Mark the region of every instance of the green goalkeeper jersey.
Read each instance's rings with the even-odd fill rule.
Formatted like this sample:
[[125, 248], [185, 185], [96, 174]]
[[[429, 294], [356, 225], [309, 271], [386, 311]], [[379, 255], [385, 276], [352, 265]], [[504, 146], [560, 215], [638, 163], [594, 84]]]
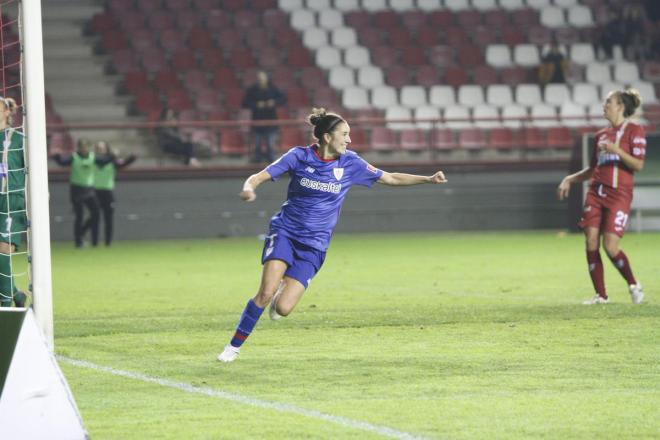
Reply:
[[5, 213], [12, 211], [24, 209], [25, 203], [25, 192], [26, 174], [24, 156], [24, 134], [9, 128], [0, 132], [0, 145], [2, 145], [2, 160], [0, 164], [0, 176], [1, 180], [0, 197], [0, 212]]

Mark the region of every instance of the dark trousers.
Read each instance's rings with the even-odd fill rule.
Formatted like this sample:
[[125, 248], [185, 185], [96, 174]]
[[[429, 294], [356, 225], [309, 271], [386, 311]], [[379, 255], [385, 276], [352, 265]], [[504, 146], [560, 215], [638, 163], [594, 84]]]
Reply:
[[99, 205], [104, 225], [105, 241], [106, 246], [110, 246], [112, 242], [113, 236], [114, 197], [113, 190], [102, 190], [96, 189], [96, 195]]
[[[70, 192], [74, 213], [74, 238], [76, 247], [81, 247], [83, 244], [83, 238], [87, 231], [91, 229], [91, 235], [92, 245], [96, 246], [98, 242], [99, 212], [98, 204], [95, 195], [94, 189], [75, 185], [71, 185]], [[85, 207], [89, 213], [89, 217], [85, 220]]]
[[253, 157], [253, 161], [259, 163], [265, 162], [270, 163], [274, 161], [273, 150], [274, 141], [276, 132], [271, 129], [269, 130], [254, 130], [253, 133], [255, 145], [255, 149]]

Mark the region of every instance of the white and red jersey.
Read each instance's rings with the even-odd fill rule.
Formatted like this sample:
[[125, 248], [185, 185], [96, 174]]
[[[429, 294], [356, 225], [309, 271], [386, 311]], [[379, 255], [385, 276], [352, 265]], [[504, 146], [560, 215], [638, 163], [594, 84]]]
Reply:
[[619, 143], [619, 147], [634, 157], [643, 160], [646, 152], [646, 141], [644, 128], [640, 125], [627, 121], [618, 126], [604, 128], [598, 131], [595, 136], [593, 152], [590, 165], [594, 170], [592, 178], [592, 184], [602, 184], [612, 188], [633, 189], [634, 181], [634, 171], [625, 165], [619, 155], [603, 151], [598, 146], [608, 142]]

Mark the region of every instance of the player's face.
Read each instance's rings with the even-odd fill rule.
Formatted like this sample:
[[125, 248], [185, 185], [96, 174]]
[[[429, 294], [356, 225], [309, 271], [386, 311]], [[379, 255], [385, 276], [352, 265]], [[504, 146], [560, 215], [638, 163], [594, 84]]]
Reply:
[[623, 113], [623, 104], [620, 103], [617, 94], [614, 92], [610, 92], [608, 95], [603, 107], [603, 112], [606, 119], [611, 122], [617, 121]]
[[350, 135], [350, 126], [345, 122], [340, 122], [337, 126], [330, 134], [330, 139], [328, 145], [331, 151], [340, 155], [345, 153], [348, 146], [351, 142]]

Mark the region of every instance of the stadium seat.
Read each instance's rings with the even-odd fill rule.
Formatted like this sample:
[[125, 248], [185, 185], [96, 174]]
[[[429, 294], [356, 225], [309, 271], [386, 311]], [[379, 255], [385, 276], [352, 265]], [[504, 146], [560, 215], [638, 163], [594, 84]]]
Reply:
[[600, 102], [600, 100], [597, 87], [593, 84], [585, 83], [579, 83], [573, 85], [572, 101], [578, 104], [585, 106]]
[[484, 93], [483, 88], [479, 85], [463, 85], [458, 88], [458, 103], [461, 105], [471, 107], [485, 102], [484, 97]]
[[431, 144], [434, 149], [441, 150], [449, 150], [457, 148], [458, 146], [454, 130], [447, 128], [438, 128], [431, 131]]
[[354, 11], [358, 9], [359, 7], [359, 0], [334, 0], [334, 7], [338, 10], [343, 12]]
[[460, 148], [470, 150], [481, 149], [485, 148], [487, 143], [486, 137], [484, 131], [478, 128], [466, 128], [458, 132], [458, 143]]
[[373, 47], [370, 51], [372, 55], [374, 60], [376, 60], [379, 66], [385, 69], [391, 66], [399, 65], [399, 59], [398, 50], [388, 45], [380, 45], [382, 46]]
[[[278, 150], [281, 152], [285, 152], [293, 147], [298, 146], [305, 146], [309, 144], [311, 140], [308, 133], [302, 131], [299, 127], [285, 126], [280, 129], [278, 142], [279, 146]], [[352, 132], [351, 135], [352, 138]]]
[[603, 110], [603, 104], [593, 104], [587, 107], [587, 114], [589, 118], [589, 122], [594, 125], [602, 126], [608, 123], [607, 122], [604, 117]]
[[293, 28], [297, 30], [301, 31], [305, 29], [310, 28], [316, 25], [316, 20], [315, 13], [309, 10], [305, 9], [299, 9], [291, 11], [290, 16], [290, 23]]
[[331, 9], [325, 9], [319, 11], [318, 19], [320, 27], [327, 29], [333, 29], [342, 28], [344, 25], [343, 14], [337, 10]]
[[639, 91], [642, 99], [642, 104], [648, 104], [655, 103], [658, 101], [653, 83], [646, 81], [635, 81], [630, 83], [630, 87]]
[[497, 70], [487, 65], [481, 65], [474, 68], [472, 73], [474, 83], [483, 86], [500, 83]]
[[380, 126], [376, 126], [371, 129], [371, 145], [373, 150], [378, 151], [392, 151], [397, 149], [398, 145], [397, 134], [392, 130], [386, 127]]
[[413, 38], [409, 30], [402, 28], [395, 28], [387, 30], [385, 33], [386, 37], [388, 43], [394, 47], [401, 48], [413, 45]]
[[570, 54], [570, 58], [572, 62], [582, 64], [589, 64], [595, 60], [595, 54], [593, 49], [593, 45], [588, 43], [579, 43], [571, 46]]
[[568, 101], [565, 102], [560, 105], [560, 115], [562, 122], [562, 124], [568, 127], [577, 127], [589, 125], [587, 118], [586, 108], [583, 105]]
[[344, 48], [348, 48], [357, 45], [357, 39], [356, 32], [352, 28], [344, 27], [339, 27], [331, 30], [331, 39], [332, 45], [337, 47]]
[[366, 65], [368, 66], [363, 66], [358, 69], [358, 85], [369, 88], [380, 86], [384, 84], [384, 76], [383, 72], [380, 68], [370, 65]]
[[302, 36], [303, 44], [307, 47], [312, 49], [316, 49], [328, 45], [328, 32], [324, 29], [313, 27], [311, 27], [304, 30]]
[[601, 101], [604, 102], [610, 92], [615, 91], [624, 90], [625, 86], [620, 83], [608, 82], [600, 85], [600, 93]]
[[606, 83], [612, 80], [610, 72], [610, 66], [607, 64], [596, 62], [592, 62], [587, 65], [586, 72], [586, 81], [590, 83]]
[[[441, 116], [440, 110], [434, 106], [424, 105], [426, 106], [420, 106], [413, 109], [415, 119], [435, 119], [439, 120]], [[416, 122], [417, 127], [425, 129], [431, 129], [435, 122], [428, 121]]]
[[470, 8], [470, 5], [468, 0], [444, 0], [444, 6], [448, 9], [452, 11], [457, 12], [462, 10], [466, 10]]
[[563, 149], [570, 149], [574, 146], [575, 141], [573, 137], [569, 128], [565, 127], [550, 127], [547, 133], [548, 141], [548, 145], [550, 148]]
[[400, 96], [400, 104], [406, 107], [413, 108], [427, 104], [426, 90], [420, 86], [405, 86], [401, 89]]
[[470, 111], [468, 107], [460, 106], [457, 105], [446, 108], [444, 112], [444, 116], [445, 122], [447, 127], [454, 129], [462, 129], [472, 127], [472, 124], [470, 116]]
[[473, 107], [473, 114], [472, 112], [475, 127], [480, 128], [492, 128], [499, 127], [502, 125], [499, 119], [499, 113], [496, 107], [485, 104], [481, 104]]
[[508, 85], [512, 86], [516, 86], [520, 84], [527, 83], [530, 81], [530, 75], [529, 71], [521, 67], [517, 66], [501, 69], [500, 74], [501, 82]]
[[136, 110], [144, 114], [156, 113], [160, 113], [162, 108], [162, 104], [158, 95], [156, 92], [150, 89], [145, 89], [136, 94], [135, 106]]
[[331, 8], [330, 1], [331, 0], [306, 0], [305, 3], [306, 8], [318, 11], [327, 10]]
[[359, 153], [367, 152], [371, 150], [371, 144], [369, 140], [366, 132], [363, 127], [361, 127], [352, 129], [350, 134], [351, 142], [349, 146], [350, 149]]
[[[398, 14], [390, 10], [384, 10], [387, 8], [381, 8], [375, 14], [373, 18], [373, 23], [378, 27], [384, 30], [386, 30], [399, 27], [400, 23], [400, 19]], [[378, 0], [371, 0], [367, 3], [363, 3], [363, 8], [367, 9], [373, 7], [377, 7]]]
[[[484, 14], [484, 23], [489, 27], [495, 29], [503, 29], [510, 25], [509, 17], [505, 10], [498, 8], [497, 8], [486, 11]], [[502, 6], [501, 1], [500, 2], [500, 6]]]
[[486, 89], [486, 102], [491, 105], [502, 107], [513, 103], [513, 96], [511, 87], [507, 85], [499, 84], [489, 85]]
[[[527, 42], [532, 44], [541, 45], [550, 44], [553, 39], [553, 32], [549, 29], [543, 26], [539, 25], [533, 25], [527, 32]], [[580, 61], [574, 60], [576, 62]]]
[[212, 83], [214, 87], [222, 88], [222, 89], [226, 88], [230, 89], [239, 87], [239, 82], [234, 73], [232, 69], [225, 67], [221, 67], [213, 72], [213, 76]]
[[265, 28], [270, 29], [274, 29], [286, 27], [288, 26], [287, 14], [283, 11], [276, 9], [269, 9], [263, 12], [262, 21]]
[[150, 87], [149, 81], [147, 76], [145, 72], [141, 71], [131, 71], [124, 74], [123, 86], [126, 91], [135, 94], [139, 93], [143, 89]]
[[536, 9], [544, 9], [547, 7], [551, 6], [551, 4], [552, 0], [526, 0], [526, 5], [529, 7]]
[[523, 33], [520, 29], [513, 27], [506, 27], [501, 30], [501, 34], [500, 38], [501, 42], [510, 46], [515, 46], [520, 44], [529, 43], [535, 43], [530, 40], [528, 36]]
[[505, 127], [494, 128], [489, 131], [487, 147], [495, 149], [514, 149], [519, 148], [525, 144], [520, 137], [520, 131]]
[[352, 46], [345, 49], [345, 64], [351, 67], [357, 68], [370, 65], [370, 61], [369, 52], [366, 48], [359, 46]]
[[496, 0], [472, 0], [472, 7], [479, 11], [488, 11], [493, 10], [497, 8], [497, 5]]
[[523, 106], [514, 104], [503, 107], [502, 112], [502, 123], [505, 127], [514, 128], [518, 128], [524, 125], [528, 117], [527, 109]]
[[527, 106], [531, 106], [543, 102], [541, 94], [541, 87], [537, 84], [521, 84], [516, 87], [516, 91], [515, 95], [516, 103]]
[[532, 119], [532, 125], [539, 127], [550, 127], [558, 125], [557, 112], [555, 107], [547, 104], [543, 104], [539, 103], [531, 106], [530, 114]]
[[401, 65], [387, 67], [385, 74], [387, 80], [387, 84], [395, 87], [400, 88], [410, 84], [410, 69]]
[[578, 0], [553, 0], [554, 5], [560, 7], [565, 8], [569, 8], [576, 5], [581, 2]]
[[555, 106], [559, 106], [565, 102], [570, 101], [570, 92], [568, 86], [565, 84], [554, 84], [552, 83], [545, 86], [544, 95], [544, 102]]
[[196, 92], [200, 90], [205, 90], [211, 87], [210, 83], [208, 79], [206, 71], [198, 70], [187, 70], [183, 75], [183, 82], [185, 86], [188, 90]]
[[559, 28], [565, 26], [566, 24], [564, 17], [564, 10], [560, 8], [554, 7], [547, 7], [540, 10], [540, 23], [549, 28]]
[[465, 71], [463, 68], [450, 66], [446, 69], [444, 79], [444, 83], [445, 83], [454, 87], [458, 87], [465, 84], [469, 84], [469, 80]]
[[492, 44], [486, 48], [486, 62], [490, 65], [494, 67], [507, 67], [511, 65], [511, 52], [508, 45], [504, 44]]
[[620, 62], [615, 64], [614, 69], [614, 80], [621, 83], [628, 84], [639, 80], [639, 72], [638, 67], [636, 63], [628, 62]]
[[472, 9], [464, 9], [456, 12], [456, 21], [459, 26], [469, 29], [472, 29], [483, 23], [482, 22], [482, 14], [478, 10]]
[[197, 94], [195, 101], [196, 108], [200, 111], [205, 113], [208, 115], [215, 111], [220, 109], [220, 101], [216, 93], [215, 94], [213, 89], [210, 89], [205, 92]]
[[154, 75], [153, 84], [157, 90], [164, 91], [173, 89], [177, 89], [182, 88], [177, 75], [174, 71], [168, 70], [157, 71]]
[[343, 66], [335, 66], [330, 69], [328, 77], [329, 84], [333, 87], [339, 89], [344, 87], [353, 86], [355, 83], [355, 77], [354, 70], [350, 68]]
[[429, 94], [429, 101], [431, 105], [436, 106], [441, 108], [445, 108], [454, 105], [456, 102], [455, 94], [455, 90], [453, 87], [445, 85], [438, 85], [431, 87]]
[[329, 46], [319, 48], [316, 52], [316, 64], [320, 67], [327, 69], [341, 64], [341, 52], [339, 49]]
[[427, 23], [427, 14], [419, 10], [408, 10], [403, 12], [401, 17], [402, 23], [407, 30], [417, 30], [421, 27]]
[[594, 22], [592, 16], [590, 7], [580, 5], [576, 5], [571, 7], [567, 10], [568, 14], [568, 24], [573, 27], [581, 28], [586, 27], [590, 27], [594, 25]]
[[539, 24], [539, 17], [538, 12], [532, 9], [528, 8], [523, 8], [511, 12], [511, 20], [513, 25], [522, 29], [527, 29], [536, 25]]
[[400, 145], [402, 150], [413, 151], [420, 151], [429, 149], [429, 144], [428, 140], [426, 136], [426, 131], [422, 129], [414, 128], [409, 129], [401, 130], [400, 137]]
[[560, 44], [569, 45], [575, 44], [583, 41], [578, 29], [571, 27], [562, 27], [554, 30], [554, 37], [556, 41]]
[[220, 153], [233, 156], [238, 155], [248, 155], [248, 145], [244, 137], [244, 135], [241, 131], [234, 129], [225, 129], [221, 131], [220, 146]]
[[394, 10], [398, 12], [402, 12], [407, 11], [414, 9], [414, 4], [413, 0], [389, 0], [389, 6]]
[[343, 88], [342, 97], [342, 102], [344, 107], [350, 110], [369, 107], [369, 98], [367, 90], [361, 87], [357, 86], [352, 86]]
[[643, 79], [647, 81], [654, 82], [660, 82], [660, 61], [654, 61], [648, 60], [643, 67]]
[[417, 0], [417, 6], [420, 10], [425, 11], [429, 11], [433, 12], [439, 10], [441, 7], [441, 0]]
[[415, 74], [415, 80], [416, 84], [427, 87], [431, 87], [439, 83], [440, 77], [438, 70], [434, 65], [424, 65], [416, 69]]
[[443, 45], [438, 45], [432, 47], [429, 52], [429, 61], [434, 65], [438, 67], [446, 67], [454, 65], [454, 51], [451, 46]]
[[375, 107], [381, 109], [385, 109], [389, 107], [394, 106], [398, 104], [396, 89], [392, 87], [388, 86], [379, 86], [372, 89], [371, 96], [371, 104]]
[[538, 49], [536, 45], [530, 44], [522, 44], [514, 47], [514, 60], [515, 64], [525, 67], [536, 67], [540, 64], [540, 59]]
[[516, 10], [523, 9], [525, 5], [523, 4], [523, 0], [499, 0], [499, 5], [502, 9], [509, 10]]
[[[393, 107], [388, 107], [385, 112], [385, 117], [387, 120], [408, 119], [412, 119], [412, 114], [410, 109], [405, 107], [399, 106]], [[411, 122], [399, 121], [401, 122], [388, 122], [387, 127], [391, 129], [400, 130], [411, 128], [414, 128], [414, 124]]]
[[423, 65], [427, 64], [427, 61], [425, 53], [423, 49], [415, 46], [406, 46], [402, 48], [401, 61], [404, 66], [408, 66], [413, 69]]
[[523, 134], [525, 146], [529, 149], [543, 149], [547, 148], [547, 133], [542, 129], [538, 127], [525, 127], [523, 130]]

